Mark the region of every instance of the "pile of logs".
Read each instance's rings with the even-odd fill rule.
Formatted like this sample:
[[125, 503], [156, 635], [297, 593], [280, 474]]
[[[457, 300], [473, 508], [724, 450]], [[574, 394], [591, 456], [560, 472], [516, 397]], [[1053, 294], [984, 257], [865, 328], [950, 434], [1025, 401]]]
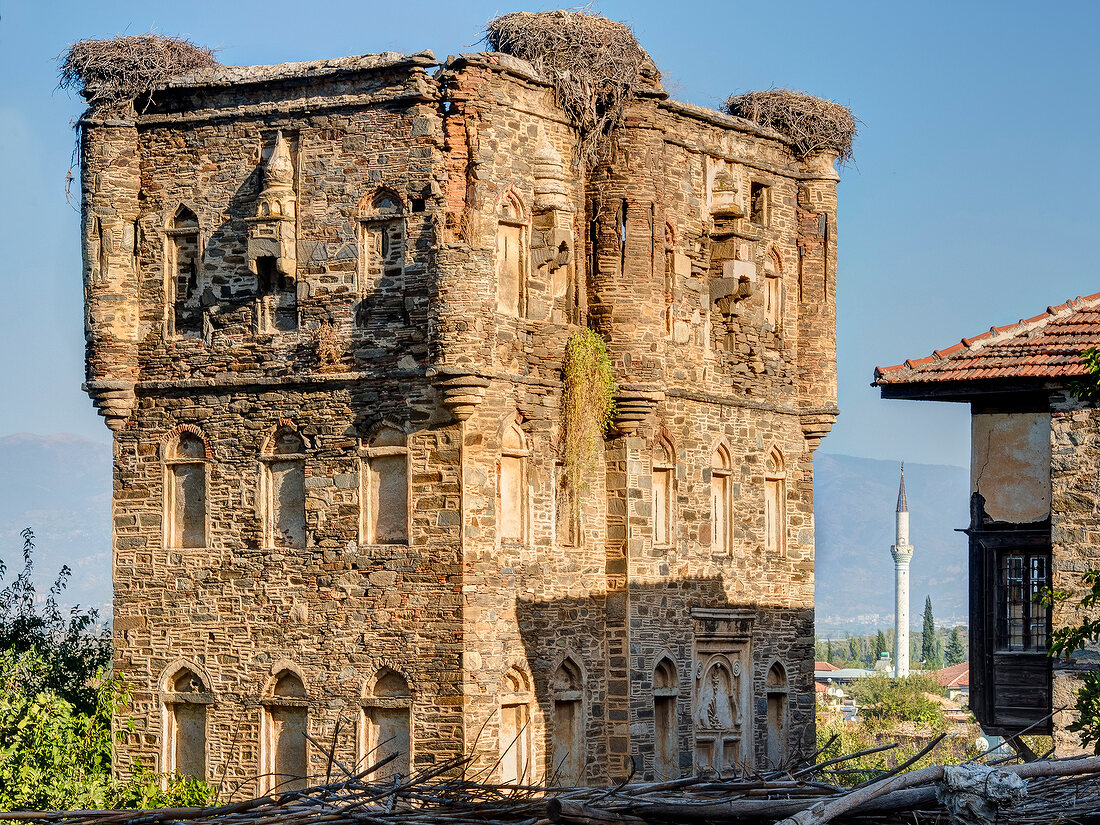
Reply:
[[627, 782], [611, 788], [567, 788], [489, 784], [466, 778], [464, 760], [446, 763], [412, 777], [374, 780], [380, 764], [354, 775], [345, 768], [343, 776], [305, 790], [275, 793], [261, 798], [214, 807], [139, 811], [0, 812], [0, 820], [68, 825], [320, 825], [351, 823], [374, 825], [662, 825], [674, 823], [732, 825], [813, 825], [854, 820], [871, 825], [895, 823], [958, 823], [962, 825], [1100, 822], [1100, 757], [1034, 761], [1021, 764], [935, 766], [904, 772], [915, 760], [847, 787], [838, 782], [844, 762], [867, 752], [816, 764], [797, 763], [780, 770], [738, 777], [699, 776], [654, 783]]

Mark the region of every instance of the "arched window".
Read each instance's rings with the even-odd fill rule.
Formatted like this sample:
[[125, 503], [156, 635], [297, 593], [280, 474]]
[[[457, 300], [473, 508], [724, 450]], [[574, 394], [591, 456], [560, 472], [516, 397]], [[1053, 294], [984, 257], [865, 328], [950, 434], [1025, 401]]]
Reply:
[[265, 541], [267, 547], [281, 547], [300, 548], [305, 546], [305, 482], [304, 477], [305, 445], [300, 435], [289, 427], [281, 427], [270, 439], [266, 453], [262, 458], [264, 466], [264, 486], [262, 499], [264, 503]]
[[408, 542], [408, 453], [405, 432], [387, 424], [375, 432], [361, 451], [362, 508], [361, 521], [361, 541], [370, 544], [380, 543], [403, 544]]
[[764, 259], [764, 288], [765, 322], [773, 331], [779, 332], [781, 326], [783, 311], [782, 276], [782, 266], [778, 255], [773, 249]]
[[170, 336], [193, 337], [201, 335], [203, 328], [203, 316], [200, 279], [201, 261], [198, 218], [190, 208], [181, 205], [170, 220], [166, 229], [167, 239], [167, 255], [165, 279], [166, 289], [166, 321], [167, 331]]
[[306, 788], [309, 783], [308, 744], [306, 737], [308, 729], [308, 701], [305, 686], [300, 676], [287, 668], [274, 677], [268, 696], [264, 701], [264, 719], [261, 757], [266, 791], [286, 791]]
[[673, 521], [674, 515], [673, 498], [675, 467], [674, 451], [669, 443], [663, 438], [658, 438], [654, 444], [652, 462], [652, 483], [653, 543], [658, 546], [669, 546], [673, 540]]
[[497, 312], [519, 318], [526, 314], [527, 238], [527, 220], [521, 203], [514, 193], [508, 191], [503, 198], [499, 207], [496, 240], [495, 264], [497, 283]]
[[413, 746], [411, 731], [411, 717], [412, 695], [406, 678], [392, 669], [384, 668], [376, 676], [363, 702], [362, 732], [360, 740], [360, 764], [362, 770], [392, 756], [396, 757], [369, 777], [374, 780], [400, 775], [407, 778], [411, 773]]
[[552, 727], [552, 761], [548, 780], [549, 784], [576, 786], [583, 784], [585, 762], [583, 696], [583, 677], [579, 666], [571, 658], [566, 658], [553, 673], [550, 683], [553, 707]]
[[677, 715], [677, 708], [679, 689], [676, 665], [666, 656], [661, 658], [654, 669], [653, 686], [655, 754], [654, 768], [657, 779], [671, 779], [678, 778], [680, 774]]
[[526, 674], [517, 667], [512, 667], [505, 676], [502, 687], [499, 736], [501, 783], [528, 784], [532, 775], [531, 755], [530, 708], [531, 699], [530, 681]]
[[401, 198], [391, 190], [381, 189], [366, 203], [360, 202], [360, 272], [359, 285], [360, 301], [356, 316], [357, 325], [366, 326], [370, 307], [390, 297], [403, 299], [406, 246], [406, 232], [405, 211]]
[[781, 452], [774, 448], [767, 456], [765, 464], [765, 549], [769, 552], [782, 555], [786, 549], [786, 493], [785, 486], [786, 474], [785, 463]]
[[714, 552], [730, 553], [732, 549], [732, 483], [731, 479], [732, 465], [729, 452], [724, 445], [720, 445], [713, 451], [711, 464], [712, 512], [713, 535], [712, 540], [712, 548]]
[[166, 446], [164, 458], [164, 489], [165, 503], [164, 534], [166, 548], [202, 547], [206, 545], [206, 510], [207, 490], [206, 467], [206, 448], [202, 438], [191, 432], [183, 431]]
[[166, 680], [163, 702], [165, 724], [163, 757], [164, 773], [172, 773], [207, 781], [207, 706], [214, 701], [203, 681], [193, 670], [182, 666]]
[[527, 459], [529, 452], [525, 435], [517, 423], [512, 423], [504, 432], [501, 444], [501, 457], [498, 472], [498, 512], [500, 537], [504, 540], [526, 542], [528, 533], [528, 486]]
[[767, 734], [766, 755], [771, 767], [778, 767], [786, 761], [788, 753], [788, 684], [785, 668], [777, 661], [770, 669], [767, 675]]

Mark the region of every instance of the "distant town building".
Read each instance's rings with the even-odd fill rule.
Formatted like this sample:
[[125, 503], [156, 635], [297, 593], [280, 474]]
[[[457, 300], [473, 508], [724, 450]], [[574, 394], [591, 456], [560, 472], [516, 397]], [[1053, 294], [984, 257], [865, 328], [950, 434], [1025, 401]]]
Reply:
[[969, 402], [972, 412], [970, 523], [968, 527], [970, 584], [970, 706], [988, 734], [1053, 733], [1058, 753], [1068, 753], [1080, 747], [1075, 735], [1067, 730], [1076, 687], [1077, 660], [1052, 662], [1047, 651], [1052, 628], [1076, 624], [1081, 616], [1070, 608], [1052, 613], [1037, 597], [1045, 587], [1081, 594], [1081, 572], [1100, 566], [1097, 477], [1100, 472], [1100, 416], [1096, 407], [1075, 396], [1071, 384], [1087, 372], [1080, 359], [1083, 349], [1100, 346], [1100, 294], [1054, 306], [1037, 316], [988, 331], [922, 358], [874, 370], [883, 398]]
[[910, 565], [914, 549], [909, 543], [909, 514], [906, 497], [904, 475], [904, 464], [902, 464], [895, 522], [895, 543], [890, 550], [895, 563], [895, 638], [894, 677], [903, 678], [909, 675], [909, 658], [910, 654], [909, 631], [909, 593]]

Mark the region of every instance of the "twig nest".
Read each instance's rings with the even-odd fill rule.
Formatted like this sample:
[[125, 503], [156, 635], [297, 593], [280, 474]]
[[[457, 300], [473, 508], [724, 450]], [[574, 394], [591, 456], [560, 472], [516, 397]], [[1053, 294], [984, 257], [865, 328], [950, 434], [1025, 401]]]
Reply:
[[71, 45], [61, 60], [59, 86], [76, 90], [86, 98], [90, 106], [131, 101], [150, 92], [156, 85], [178, 76], [219, 65], [210, 50], [183, 39], [149, 33], [101, 40], [84, 39]]
[[585, 12], [556, 10], [543, 12], [518, 12], [506, 14], [491, 20], [486, 27], [485, 40], [492, 49], [528, 61], [554, 86], [557, 100], [580, 132], [582, 160], [588, 161], [601, 154], [606, 145], [606, 139], [623, 120], [626, 106], [642, 88], [660, 89], [660, 73], [647, 52], [640, 47], [630, 27], [623, 23]]
[[848, 107], [798, 91], [773, 89], [732, 96], [726, 102], [725, 111], [781, 133], [789, 139], [797, 156], [801, 159], [823, 152], [835, 152], [842, 163], [852, 159], [853, 142], [858, 130], [858, 122]]

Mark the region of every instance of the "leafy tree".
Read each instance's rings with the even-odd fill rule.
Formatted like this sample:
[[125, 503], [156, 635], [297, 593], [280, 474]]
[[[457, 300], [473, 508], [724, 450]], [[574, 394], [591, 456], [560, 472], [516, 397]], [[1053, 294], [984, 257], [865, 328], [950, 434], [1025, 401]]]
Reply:
[[930, 594], [926, 598], [923, 616], [921, 650], [920, 658], [924, 663], [926, 669], [939, 669], [941, 666], [939, 645], [936, 635]]
[[876, 659], [880, 657], [882, 652], [888, 652], [886, 638], [881, 629], [876, 634], [874, 643], [875, 647], [874, 653]]
[[899, 679], [877, 675], [855, 681], [848, 689], [847, 694], [854, 698], [860, 707], [860, 716], [866, 721], [879, 726], [908, 721], [930, 726], [937, 730], [946, 730], [947, 724], [940, 705], [931, 696], [943, 695], [934, 679], [926, 675], [913, 675]]
[[833, 659], [833, 655], [832, 640], [828, 638], [827, 642], [826, 657], [826, 661], [831, 663]]
[[[76, 713], [94, 715], [98, 701], [96, 676], [110, 666], [112, 654], [110, 637], [97, 625], [98, 615], [94, 609], [85, 611], [76, 606], [65, 613], [58, 604], [58, 598], [67, 585], [72, 572], [67, 566], [63, 566], [45, 599], [40, 602], [33, 582], [34, 564], [34, 535], [29, 527], [21, 531], [23, 568], [16, 577], [0, 590], [0, 650], [17, 654], [36, 653], [42, 666], [25, 672], [31, 694], [49, 691], [70, 704]], [[0, 559], [0, 584], [4, 581], [8, 568]]]
[[[28, 529], [23, 531], [23, 571], [0, 592], [0, 810], [177, 807], [210, 804], [217, 793], [208, 783], [176, 775], [162, 777], [140, 768], [124, 783], [111, 776], [112, 720], [125, 716], [130, 697], [122, 685], [106, 676], [112, 653], [109, 639], [96, 625], [96, 613], [75, 608], [65, 614], [56, 602], [71, 573], [65, 567], [43, 602], [36, 600], [33, 582], [33, 533]], [[0, 561], [0, 583], [7, 570]]]
[[944, 655], [944, 665], [950, 666], [962, 663], [967, 660], [967, 651], [960, 636], [958, 627], [956, 625], [951, 631]]

